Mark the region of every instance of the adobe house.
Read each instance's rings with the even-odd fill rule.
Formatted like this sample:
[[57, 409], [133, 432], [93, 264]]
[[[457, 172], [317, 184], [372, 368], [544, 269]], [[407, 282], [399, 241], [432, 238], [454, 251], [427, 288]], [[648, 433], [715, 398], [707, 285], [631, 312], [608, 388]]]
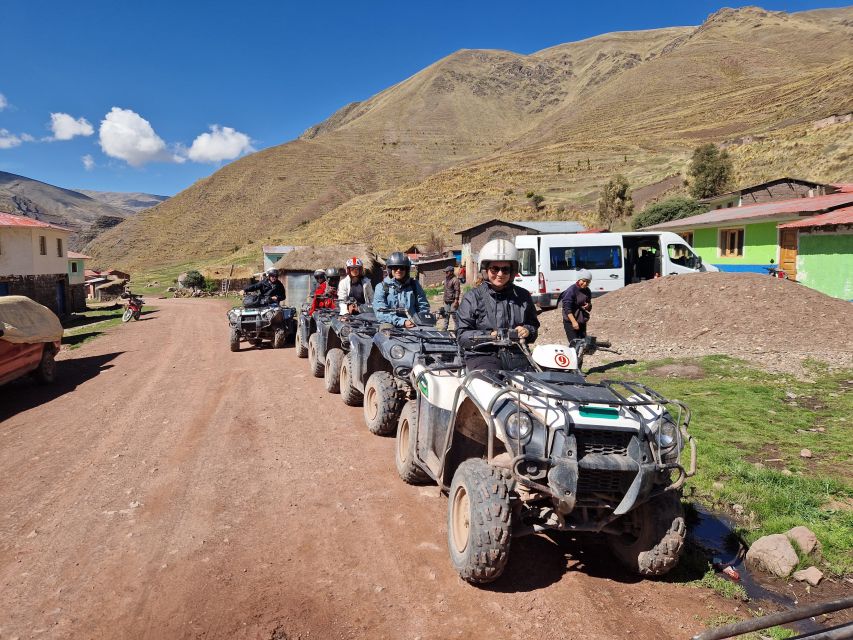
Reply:
[[0, 295], [24, 295], [49, 308], [60, 317], [73, 311], [68, 272], [67, 243], [71, 230], [23, 216], [0, 212]]
[[583, 225], [574, 221], [505, 221], [494, 218], [489, 220], [455, 232], [456, 235], [461, 235], [462, 243], [460, 261], [462, 266], [466, 267], [466, 276], [472, 283], [476, 277], [479, 252], [488, 241], [496, 239], [506, 239], [514, 242], [515, 237], [522, 235], [527, 235], [561, 233], [576, 233], [584, 231]]
[[445, 272], [444, 270], [447, 266], [456, 267], [456, 259], [452, 255], [449, 257], [443, 257], [424, 259], [413, 263], [417, 273], [417, 278], [420, 284], [424, 287], [430, 287], [443, 284], [445, 280]]
[[840, 208], [820, 215], [779, 225], [780, 233], [795, 233], [796, 253], [795, 270], [797, 282], [831, 296], [853, 302], [853, 206]]
[[784, 269], [791, 279], [797, 279], [798, 251], [798, 228], [787, 227], [784, 223], [806, 219], [853, 205], [853, 194], [846, 185], [832, 185], [838, 190], [828, 195], [789, 199], [714, 210], [686, 218], [661, 223], [640, 229], [644, 231], [672, 231], [684, 237], [704, 262], [712, 264], [722, 271], [766, 273], [766, 267], [775, 264]]

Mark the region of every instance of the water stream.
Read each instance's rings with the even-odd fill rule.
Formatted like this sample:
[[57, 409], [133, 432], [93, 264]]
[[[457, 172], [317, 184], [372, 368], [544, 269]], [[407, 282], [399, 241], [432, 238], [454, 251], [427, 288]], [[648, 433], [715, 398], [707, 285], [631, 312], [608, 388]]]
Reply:
[[[793, 598], [770, 590], [760, 584], [745, 563], [744, 556], [747, 548], [735, 531], [733, 526], [725, 516], [708, 510], [695, 504], [696, 520], [688, 530], [688, 539], [709, 554], [714, 567], [732, 566], [740, 576], [738, 583], [742, 585], [751, 601], [762, 602], [770, 602], [786, 610], [794, 608], [798, 605]], [[812, 618], [785, 625], [800, 634], [814, 632], [825, 628]]]

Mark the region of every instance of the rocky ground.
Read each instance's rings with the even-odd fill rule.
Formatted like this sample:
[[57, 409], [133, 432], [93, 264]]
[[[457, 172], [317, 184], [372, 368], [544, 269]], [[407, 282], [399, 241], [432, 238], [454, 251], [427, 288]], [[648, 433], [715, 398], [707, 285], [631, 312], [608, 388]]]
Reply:
[[[594, 300], [588, 333], [610, 341], [620, 355], [600, 353], [588, 361], [589, 366], [608, 360], [629, 358], [640, 360], [720, 354], [741, 358], [772, 371], [807, 376], [806, 360], [816, 360], [835, 368], [853, 368], [853, 306], [848, 302], [832, 298], [793, 282], [757, 274], [706, 273], [656, 279], [629, 286]], [[542, 329], [538, 342], [566, 342], [560, 311], [554, 310], [540, 314]]]
[[498, 584], [480, 590], [461, 581], [451, 567], [446, 551], [446, 499], [433, 487], [412, 488], [399, 480], [393, 465], [393, 440], [370, 435], [358, 410], [327, 394], [292, 349], [229, 351], [223, 300], [158, 300], [158, 310], [61, 356], [58, 382], [50, 388], [17, 381], [0, 391], [0, 638], [366, 638], [435, 639], [479, 637], [539, 639], [686, 638], [704, 628], [709, 620], [746, 613], [709, 591], [666, 581], [637, 580], [615, 565], [603, 545], [566, 536], [534, 536], [514, 541], [508, 572]]

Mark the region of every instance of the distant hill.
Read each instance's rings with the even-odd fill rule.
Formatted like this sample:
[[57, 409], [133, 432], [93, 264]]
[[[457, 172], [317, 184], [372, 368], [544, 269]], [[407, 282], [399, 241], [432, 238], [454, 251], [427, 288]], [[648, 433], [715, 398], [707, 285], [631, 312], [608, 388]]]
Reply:
[[[106, 262], [134, 268], [219, 259], [257, 247], [257, 241], [292, 244], [370, 241], [385, 249], [420, 242], [434, 231], [455, 243], [454, 230], [487, 217], [580, 219], [590, 221], [598, 191], [614, 173], [625, 173], [634, 187], [644, 187], [683, 173], [691, 150], [702, 141], [728, 143], [738, 180], [746, 183], [783, 174], [819, 180], [849, 180], [853, 125], [815, 130], [810, 123], [829, 114], [853, 112], [853, 7], [790, 14], [751, 7], [719, 10], [699, 26], [607, 34], [525, 55], [493, 50], [461, 50], [369, 99], [346, 106], [294, 141], [239, 159], [163, 203], [104, 233], [86, 249]], [[526, 195], [530, 191], [545, 197], [541, 210], [532, 210]]]
[[73, 231], [69, 241], [70, 249], [79, 250], [103, 231], [121, 223], [130, 214], [127, 210], [101, 202], [79, 192], [58, 187], [19, 175], [4, 172], [0, 172], [0, 210], [67, 227]]
[[96, 200], [132, 213], [137, 213], [145, 209], [153, 207], [169, 199], [169, 197], [144, 193], [107, 192], [79, 189], [76, 191]]

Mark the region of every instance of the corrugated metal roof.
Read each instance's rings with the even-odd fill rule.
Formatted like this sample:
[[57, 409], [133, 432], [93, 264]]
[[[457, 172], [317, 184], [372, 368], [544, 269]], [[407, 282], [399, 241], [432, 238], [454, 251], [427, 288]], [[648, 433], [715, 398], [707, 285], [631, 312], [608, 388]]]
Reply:
[[576, 233], [586, 230], [583, 225], [575, 221], [523, 221], [515, 223], [532, 229], [542, 234], [555, 233]]
[[263, 253], [287, 253], [295, 249], [297, 246], [285, 245], [266, 245], [262, 247]]
[[738, 221], [756, 221], [781, 217], [788, 217], [810, 213], [820, 213], [846, 205], [853, 204], [853, 193], [837, 193], [829, 195], [770, 202], [746, 206], [718, 209], [686, 218], [661, 223], [643, 228], [643, 230], [654, 230], [683, 229], [700, 226], [709, 226]]
[[18, 227], [41, 228], [51, 228], [63, 231], [70, 232], [71, 230], [64, 227], [43, 222], [23, 216], [0, 212], [0, 226], [5, 227]]
[[843, 193], [853, 193], [853, 183], [836, 183], [831, 185], [836, 188]]
[[91, 257], [83, 254], [71, 251], [67, 251], [67, 257], [70, 259], [75, 259], [80, 260], [91, 259]]
[[853, 206], [833, 210], [830, 212], [800, 220], [778, 225], [779, 228], [800, 228], [815, 227], [837, 225], [848, 225], [853, 224]]

